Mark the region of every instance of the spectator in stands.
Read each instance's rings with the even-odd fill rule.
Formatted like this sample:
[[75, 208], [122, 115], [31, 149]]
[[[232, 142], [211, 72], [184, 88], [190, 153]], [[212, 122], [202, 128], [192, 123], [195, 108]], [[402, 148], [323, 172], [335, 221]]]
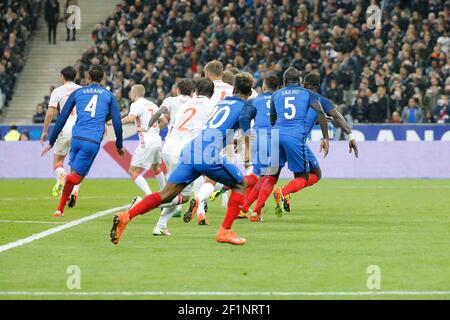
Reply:
[[56, 44], [56, 40], [57, 26], [59, 19], [60, 10], [59, 3], [57, 0], [46, 0], [45, 5], [45, 21], [47, 22], [48, 30], [48, 40], [49, 44], [54, 43], [52, 44]]
[[45, 107], [41, 104], [38, 104], [36, 108], [36, 112], [34, 116], [33, 117], [33, 123], [44, 123], [44, 121], [46, 113]]
[[16, 125], [12, 125], [10, 128], [10, 129], [4, 137], [4, 141], [14, 142], [20, 140], [21, 134], [18, 130], [17, 126]]
[[372, 95], [369, 99], [368, 121], [372, 123], [383, 123], [387, 122], [387, 117], [389, 110], [389, 99], [386, 93], [386, 87], [382, 86], [379, 86], [376, 93]]
[[391, 121], [389, 121], [393, 124], [398, 124], [402, 123], [402, 121], [400, 113], [398, 111], [394, 111], [392, 114]]
[[21, 132], [20, 137], [20, 141], [29, 141], [30, 139], [30, 135], [29, 131], [25, 130], [26, 131]]
[[128, 114], [129, 110], [129, 100], [122, 96], [122, 91], [120, 90], [116, 90], [115, 93], [115, 97], [119, 106], [120, 112], [122, 117], [126, 116]]
[[405, 123], [422, 123], [423, 119], [423, 112], [420, 108], [419, 106], [419, 102], [418, 98], [410, 98], [408, 102], [408, 106], [405, 106], [402, 113], [402, 122]]
[[442, 95], [440, 99], [437, 101], [437, 105], [433, 108], [433, 113], [434, 117], [436, 120], [436, 122], [441, 124], [444, 123], [450, 123], [450, 107], [449, 100], [447, 95]]

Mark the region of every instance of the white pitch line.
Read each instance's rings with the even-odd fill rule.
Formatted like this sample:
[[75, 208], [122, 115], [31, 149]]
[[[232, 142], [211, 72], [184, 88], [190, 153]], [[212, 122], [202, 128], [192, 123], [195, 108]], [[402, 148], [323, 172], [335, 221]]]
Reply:
[[0, 223], [15, 223], [32, 224], [64, 224], [67, 222], [61, 222], [43, 221], [34, 221], [16, 220], [0, 220]]
[[17, 241], [0, 246], [0, 253], [16, 247], [22, 246], [26, 244], [30, 243], [34, 241], [51, 235], [56, 233], [73, 227], [88, 221], [95, 219], [99, 217], [104, 216], [126, 208], [130, 205], [125, 205], [123, 206], [117, 207], [95, 213], [91, 215], [75, 220], [69, 222], [64, 224], [30, 236], [26, 238], [18, 240]]
[[70, 291], [60, 292], [10, 291], [3, 292], [0, 292], [0, 296], [22, 295], [39, 296], [55, 296], [59, 295], [66, 296], [174, 296], [172, 295], [179, 296], [373, 296], [380, 296], [389, 295], [402, 296], [415, 295], [419, 296], [436, 295], [450, 295], [450, 291], [363, 291], [349, 292], [343, 291], [339, 292], [223, 292], [219, 291], [205, 292], [176, 292], [154, 291], [131, 292], [126, 291], [116, 292], [88, 292]]

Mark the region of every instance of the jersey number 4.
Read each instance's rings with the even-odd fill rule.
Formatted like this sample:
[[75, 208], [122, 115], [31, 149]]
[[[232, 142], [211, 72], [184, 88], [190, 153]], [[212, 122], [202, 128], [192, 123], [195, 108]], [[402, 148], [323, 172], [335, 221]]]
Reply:
[[91, 117], [95, 117], [96, 110], [98, 98], [98, 95], [94, 95], [91, 99], [86, 107], [85, 107], [84, 111], [89, 112], [90, 112], [91, 116]]

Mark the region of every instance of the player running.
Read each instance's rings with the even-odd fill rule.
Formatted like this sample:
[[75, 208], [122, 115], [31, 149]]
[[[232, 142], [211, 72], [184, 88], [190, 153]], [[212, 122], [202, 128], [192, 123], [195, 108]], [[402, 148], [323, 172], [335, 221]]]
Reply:
[[[145, 89], [143, 85], [134, 85], [131, 89], [129, 96], [133, 103], [131, 104], [129, 114], [121, 120], [122, 124], [135, 123], [137, 132], [139, 137], [139, 143], [132, 157], [129, 169], [129, 174], [137, 186], [143, 191], [145, 195], [151, 194], [151, 190], [146, 180], [142, 174], [146, 170], [151, 169], [153, 172], [161, 190], [162, 190], [165, 184], [165, 177], [160, 167], [161, 161], [161, 152], [162, 144], [160, 134], [160, 127], [157, 121], [148, 128], [147, 125], [152, 116], [158, 111], [158, 107], [152, 102], [144, 98], [145, 96]], [[167, 121], [165, 117], [161, 117], [161, 126], [165, 125]]]
[[[250, 122], [254, 119], [254, 124], [252, 130], [252, 135], [256, 138], [251, 145], [251, 161], [253, 169], [253, 173], [249, 177], [253, 180], [251, 184], [249, 181], [249, 188], [246, 193], [246, 197], [240, 215], [246, 216], [252, 203], [257, 199], [261, 186], [265, 180], [265, 176], [271, 175], [270, 151], [271, 143], [271, 131], [272, 127], [270, 121], [270, 110], [272, 95], [278, 88], [278, 77], [274, 74], [268, 74], [262, 85], [263, 93], [259, 94], [256, 98], [252, 99], [244, 110], [241, 119], [241, 128], [245, 131], [249, 130]], [[257, 207], [254, 214], [249, 215], [250, 221], [263, 221], [260, 214], [262, 207]]]
[[[71, 65], [62, 69], [60, 73], [63, 85], [53, 90], [51, 94], [49, 103], [44, 122], [42, 135], [40, 140], [43, 146], [45, 144], [48, 134], [48, 128], [58, 110], [61, 112], [70, 94], [74, 91], [81, 87], [74, 82], [78, 73], [76, 71]], [[64, 169], [64, 161], [69, 151], [72, 134], [72, 129], [77, 119], [75, 110], [73, 110], [55, 143], [55, 148], [54, 152], [53, 165], [56, 178], [56, 183], [52, 190], [52, 194], [55, 198], [59, 195], [64, 185], [66, 177], [66, 173]], [[67, 203], [69, 207], [74, 207], [78, 197], [79, 189], [79, 185], [74, 187]]]
[[[248, 211], [251, 205], [257, 200], [257, 203], [250, 217], [250, 221], [260, 221], [261, 217], [261, 210], [278, 180], [278, 176], [264, 176], [253, 189], [244, 202], [242, 209], [243, 211], [247, 210]], [[342, 115], [339, 113], [330, 100], [320, 95], [316, 95], [318, 99], [327, 115], [333, 118], [333, 119], [344, 131], [349, 137], [349, 144], [350, 152], [354, 151], [356, 157], [358, 157], [358, 149], [354, 138], [351, 131]], [[306, 151], [310, 168], [310, 173], [306, 187], [312, 186], [320, 180], [321, 176], [321, 170], [317, 160], [310, 148], [306, 144]], [[305, 75], [304, 82], [304, 87], [315, 92], [318, 92], [320, 85], [320, 80], [319, 76], [313, 73]], [[317, 120], [317, 112], [313, 109], [309, 109], [307, 115], [307, 122], [306, 126], [307, 130], [307, 135], [309, 135]], [[287, 201], [286, 206], [290, 211], [290, 205]], [[282, 210], [286, 209], [283, 205]], [[277, 192], [281, 192], [279, 189]], [[264, 187], [262, 191], [262, 186]]]
[[[223, 81], [224, 68], [222, 62], [214, 60], [206, 64], [204, 70], [206, 78], [212, 80], [214, 84], [214, 93], [211, 99], [215, 105], [227, 97], [233, 96], [233, 86]], [[194, 182], [194, 194], [198, 201], [198, 206], [194, 207], [192, 201], [189, 208], [183, 216], [190, 217], [192, 213], [196, 214], [202, 218], [206, 215], [205, 201], [211, 196], [215, 189], [219, 190], [224, 186], [206, 177], [201, 177]], [[226, 207], [228, 200], [227, 194], [223, 192], [222, 201], [222, 206]], [[191, 220], [185, 219], [185, 223]]]
[[88, 75], [89, 86], [80, 88], [73, 92], [69, 97], [56, 123], [48, 144], [44, 149], [41, 156], [44, 156], [54, 146], [58, 136], [66, 123], [76, 104], [77, 119], [72, 131], [72, 137], [70, 149], [70, 159], [71, 173], [67, 175], [66, 180], [57, 209], [53, 215], [59, 217], [63, 216], [66, 203], [75, 186], [80, 184], [83, 179], [87, 175], [98, 152], [104, 135], [106, 118], [111, 116], [116, 138], [116, 146], [119, 157], [124, 155], [122, 143], [122, 127], [120, 118], [119, 107], [112, 93], [101, 86], [100, 83], [103, 80], [104, 72], [102, 68], [98, 66], [94, 66], [89, 70]]
[[233, 223], [238, 215], [242, 204], [247, 183], [240, 170], [234, 165], [227, 162], [225, 157], [219, 154], [229, 140], [234, 136], [234, 129], [238, 129], [240, 116], [250, 94], [253, 81], [252, 76], [247, 73], [241, 73], [235, 77], [234, 90], [235, 96], [227, 98], [219, 103], [200, 134], [183, 148], [180, 162], [170, 176], [163, 191], [147, 196], [128, 211], [114, 216], [110, 236], [113, 244], [117, 244], [127, 224], [138, 215], [143, 214], [157, 207], [162, 203], [169, 202], [181, 192], [188, 185], [203, 174], [213, 180], [230, 187], [232, 191], [229, 200], [226, 214], [221, 227], [216, 235], [216, 241], [222, 243], [228, 243], [236, 245], [245, 245], [246, 240], [237, 236], [231, 229]]
[[[328, 155], [329, 147], [329, 139], [326, 115], [319, 102], [316, 94], [300, 86], [300, 73], [296, 68], [290, 67], [285, 72], [283, 77], [285, 87], [279, 90], [273, 94], [272, 98], [270, 114], [270, 120], [274, 130], [278, 130], [279, 136], [279, 149], [274, 151], [278, 151], [279, 166], [278, 173], [265, 180], [260, 190], [265, 193], [271, 192], [273, 187], [272, 183], [276, 182], [282, 169], [287, 162], [289, 170], [294, 173], [294, 179], [287, 184], [284, 188], [276, 189], [274, 194], [277, 204], [275, 213], [280, 216], [284, 209], [289, 212], [289, 197], [291, 193], [298, 192], [306, 186], [309, 178], [309, 165], [306, 148], [306, 139], [308, 134], [307, 121], [307, 113], [310, 108], [314, 109], [317, 114], [317, 120], [321, 128], [323, 137], [321, 145], [320, 151], [324, 150], [324, 156]], [[272, 185], [271, 189], [266, 184]]]
[[[198, 135], [202, 130], [206, 122], [211, 115], [215, 106], [214, 102], [210, 99], [214, 91], [214, 83], [208, 79], [200, 79], [195, 86], [195, 97], [191, 99], [189, 104], [179, 109], [178, 114], [173, 122], [173, 127], [167, 138], [162, 151], [162, 157], [168, 171], [168, 176], [174, 171], [180, 159], [180, 155], [183, 147]], [[177, 208], [176, 206], [162, 209], [161, 215], [157, 224], [153, 230], [153, 235], [170, 235], [167, 225], [169, 220], [174, 214]], [[189, 185], [181, 193], [183, 203], [188, 200], [192, 190]], [[197, 216], [199, 224], [208, 224], [205, 214]]]

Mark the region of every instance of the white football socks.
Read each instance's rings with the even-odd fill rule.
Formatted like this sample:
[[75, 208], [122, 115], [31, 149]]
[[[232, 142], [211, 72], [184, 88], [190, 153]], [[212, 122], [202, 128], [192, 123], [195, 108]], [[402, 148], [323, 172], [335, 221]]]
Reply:
[[164, 187], [166, 183], [166, 178], [162, 171], [159, 172], [159, 173], [155, 175], [155, 179], [157, 180], [159, 185], [160, 191], [163, 190]]
[[145, 195], [148, 195], [152, 193], [152, 192], [147, 182], [143, 176], [141, 175], [139, 175], [134, 181], [139, 188], [143, 191]]
[[58, 183], [62, 181], [63, 181], [63, 177], [66, 175], [65, 170], [63, 167], [58, 167], [54, 170], [55, 174], [56, 182]]

